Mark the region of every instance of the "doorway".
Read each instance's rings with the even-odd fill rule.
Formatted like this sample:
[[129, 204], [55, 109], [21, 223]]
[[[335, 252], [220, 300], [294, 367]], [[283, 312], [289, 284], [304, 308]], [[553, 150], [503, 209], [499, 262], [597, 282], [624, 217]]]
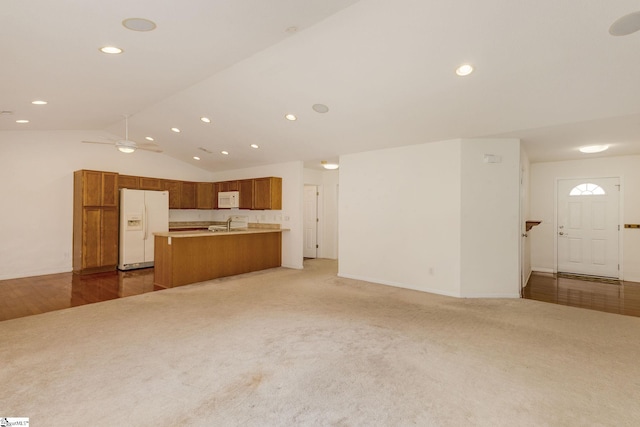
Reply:
[[304, 234], [303, 238], [304, 242], [303, 253], [303, 258], [317, 258], [318, 254], [318, 196], [319, 194], [318, 187], [313, 185], [304, 185], [304, 201], [303, 224]]
[[620, 178], [590, 178], [588, 179], [559, 179], [557, 186], [557, 269], [559, 273], [619, 278], [619, 204]]

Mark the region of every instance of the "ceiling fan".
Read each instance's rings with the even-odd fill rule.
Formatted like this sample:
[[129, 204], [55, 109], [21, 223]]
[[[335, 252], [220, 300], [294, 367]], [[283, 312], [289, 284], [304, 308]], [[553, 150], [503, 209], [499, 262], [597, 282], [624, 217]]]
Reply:
[[120, 151], [124, 153], [133, 153], [137, 149], [138, 149], [160, 153], [163, 151], [154, 143], [147, 143], [139, 144], [133, 141], [128, 138], [128, 116], [125, 115], [125, 139], [115, 140], [111, 139], [110, 142], [90, 141], [84, 140], [80, 142], [86, 143], [105, 144], [109, 144], [113, 145]]

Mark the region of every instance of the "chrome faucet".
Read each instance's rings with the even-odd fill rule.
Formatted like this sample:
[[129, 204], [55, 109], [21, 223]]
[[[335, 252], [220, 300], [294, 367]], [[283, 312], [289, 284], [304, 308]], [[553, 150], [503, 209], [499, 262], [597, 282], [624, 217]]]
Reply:
[[229, 216], [229, 217], [226, 222], [227, 230], [228, 231], [230, 231], [230, 227], [232, 220], [232, 216]]

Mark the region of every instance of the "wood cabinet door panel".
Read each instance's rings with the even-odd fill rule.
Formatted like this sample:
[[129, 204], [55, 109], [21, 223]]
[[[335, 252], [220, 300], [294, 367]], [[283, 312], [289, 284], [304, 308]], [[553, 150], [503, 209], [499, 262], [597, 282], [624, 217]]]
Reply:
[[100, 265], [101, 218], [101, 209], [98, 207], [89, 207], [83, 209], [83, 219], [82, 258], [82, 269], [99, 267]]
[[249, 179], [247, 180], [242, 180], [238, 181], [239, 185], [239, 209], [253, 209], [254, 207], [253, 203], [254, 195], [254, 179]]
[[269, 177], [267, 178], [259, 178], [254, 180], [254, 209], [265, 210], [282, 210], [282, 179], [275, 177]]
[[118, 239], [119, 235], [118, 231], [119, 223], [119, 217], [118, 210], [113, 208], [102, 209], [101, 223], [100, 244], [101, 253], [100, 258], [102, 266], [113, 265], [117, 265], [119, 253], [118, 248]]
[[158, 178], [154, 178], [140, 177], [140, 189], [145, 190], [149, 190], [160, 191], [163, 189], [162, 186], [162, 180]]
[[168, 180], [163, 180], [163, 189], [169, 191], [169, 209], [181, 209], [181, 198], [182, 184], [180, 181]]
[[136, 176], [120, 175], [118, 177], [118, 188], [137, 189], [141, 188], [140, 187], [140, 178]]
[[197, 183], [196, 190], [197, 192], [196, 197], [197, 209], [213, 209], [214, 205], [213, 201], [214, 189], [215, 188], [214, 184], [209, 182], [210, 183]]
[[181, 201], [181, 209], [196, 209], [196, 182], [188, 182], [184, 181], [182, 182]]
[[86, 170], [82, 172], [82, 180], [83, 206], [100, 206], [102, 203], [102, 172]]
[[119, 194], [118, 189], [118, 174], [114, 173], [104, 172], [102, 174], [102, 201], [101, 206], [105, 206], [112, 207], [118, 206], [118, 198]]

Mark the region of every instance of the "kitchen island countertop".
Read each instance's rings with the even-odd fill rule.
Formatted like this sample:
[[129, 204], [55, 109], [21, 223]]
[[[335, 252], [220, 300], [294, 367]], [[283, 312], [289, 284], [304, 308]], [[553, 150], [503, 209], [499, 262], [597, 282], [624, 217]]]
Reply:
[[226, 231], [217, 231], [199, 230], [177, 231], [162, 232], [154, 233], [155, 236], [164, 237], [180, 238], [199, 237], [210, 237], [230, 235], [249, 234], [272, 233], [276, 232], [289, 231], [289, 229], [273, 228], [251, 228]]

